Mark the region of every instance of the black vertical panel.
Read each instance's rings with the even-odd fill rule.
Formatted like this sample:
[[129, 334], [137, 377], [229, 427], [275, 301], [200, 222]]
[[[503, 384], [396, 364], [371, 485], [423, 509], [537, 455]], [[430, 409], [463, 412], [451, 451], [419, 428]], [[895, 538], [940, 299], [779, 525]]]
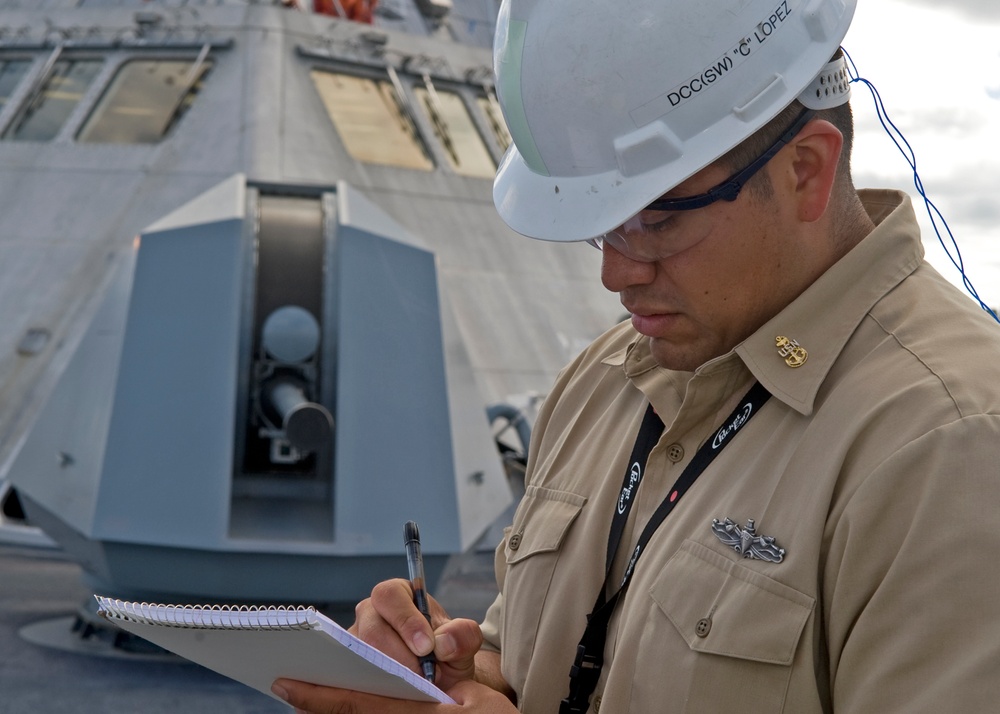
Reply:
[[307, 387], [307, 399], [318, 402], [322, 367], [319, 357], [323, 350], [318, 350], [315, 358], [303, 365], [285, 366], [272, 362], [262, 348], [262, 331], [267, 318], [278, 308], [295, 305], [311, 312], [319, 325], [323, 325], [324, 242], [322, 205], [319, 198], [265, 195], [260, 196], [257, 230], [252, 338], [252, 364], [249, 387], [251, 398], [245, 434], [244, 473], [316, 475], [316, 459], [313, 455], [293, 464], [275, 464], [269, 459], [270, 441], [259, 436], [262, 386], [275, 369], [301, 380]]
[[261, 330], [265, 320], [275, 309], [287, 305], [297, 305], [311, 312], [319, 324], [323, 324], [322, 297], [324, 250], [322, 230], [322, 209], [319, 200], [310, 198], [262, 196], [260, 202], [254, 328], [254, 349], [259, 351]]

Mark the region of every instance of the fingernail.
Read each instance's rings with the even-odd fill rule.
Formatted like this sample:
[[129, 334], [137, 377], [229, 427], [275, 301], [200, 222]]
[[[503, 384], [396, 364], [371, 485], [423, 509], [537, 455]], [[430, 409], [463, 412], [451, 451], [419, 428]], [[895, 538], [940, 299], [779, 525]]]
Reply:
[[413, 638], [413, 645], [418, 655], [423, 655], [428, 654], [434, 650], [434, 644], [430, 638], [423, 632], [417, 632]]
[[282, 700], [286, 702], [289, 700], [289, 695], [287, 691], [282, 687], [274, 683], [271, 687], [271, 692]]

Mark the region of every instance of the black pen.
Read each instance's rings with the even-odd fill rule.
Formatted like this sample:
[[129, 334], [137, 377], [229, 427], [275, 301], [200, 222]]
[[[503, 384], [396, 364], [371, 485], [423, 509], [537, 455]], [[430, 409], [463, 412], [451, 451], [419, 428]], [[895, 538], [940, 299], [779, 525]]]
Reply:
[[[430, 624], [431, 619], [425, 581], [418, 526], [414, 521], [407, 521], [404, 526], [404, 538], [409, 576], [413, 593], [414, 603]], [[436, 660], [433, 652], [418, 658], [425, 679], [433, 683], [435, 676], [435, 666]]]

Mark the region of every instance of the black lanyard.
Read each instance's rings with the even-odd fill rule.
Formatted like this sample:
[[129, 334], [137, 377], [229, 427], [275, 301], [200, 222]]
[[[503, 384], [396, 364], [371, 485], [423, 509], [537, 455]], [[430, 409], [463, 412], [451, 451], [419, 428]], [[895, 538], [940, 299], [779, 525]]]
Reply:
[[637, 490], [642, 479], [648, 458], [664, 429], [663, 423], [650, 405], [645, 414], [636, 439], [615, 508], [609, 535], [605, 578], [577, 650], [576, 659], [570, 673], [569, 695], [560, 704], [560, 714], [582, 714], [588, 710], [590, 697], [596, 687], [601, 671], [609, 621], [617, 603], [628, 587], [637, 562], [654, 533], [688, 490], [738, 432], [772, 395], [757, 381], [723, 423], [700, 448], [654, 513], [640, 535], [617, 591], [609, 599], [606, 594], [611, 569]]

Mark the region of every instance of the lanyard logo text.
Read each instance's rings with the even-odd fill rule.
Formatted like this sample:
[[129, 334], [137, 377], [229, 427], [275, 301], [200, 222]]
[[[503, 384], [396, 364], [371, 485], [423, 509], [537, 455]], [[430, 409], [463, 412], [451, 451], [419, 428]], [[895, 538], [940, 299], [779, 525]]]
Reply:
[[624, 514], [630, 500], [642, 477], [642, 468], [639, 462], [634, 462], [631, 467], [627, 482], [623, 487], [618, 500], [617, 510], [619, 514]]
[[733, 419], [731, 423], [722, 426], [716, 434], [712, 444], [712, 449], [718, 449], [742, 427], [749, 419], [752, 413], [753, 407], [752, 403], [746, 403]]

